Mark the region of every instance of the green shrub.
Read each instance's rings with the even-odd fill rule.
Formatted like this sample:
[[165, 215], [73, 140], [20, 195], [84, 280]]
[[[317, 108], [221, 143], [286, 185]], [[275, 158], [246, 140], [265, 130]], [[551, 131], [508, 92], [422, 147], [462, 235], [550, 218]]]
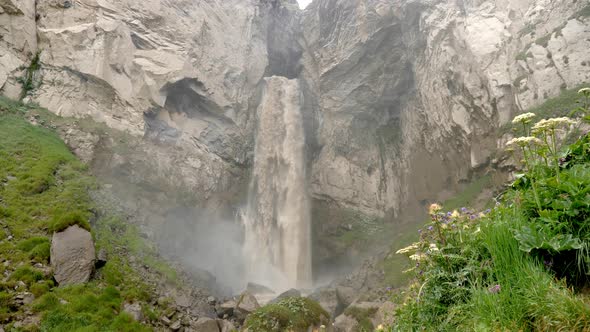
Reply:
[[6, 308], [12, 305], [12, 296], [9, 294], [5, 292], [0, 292], [0, 308]]
[[49, 242], [48, 238], [44, 237], [33, 237], [22, 241], [17, 244], [17, 248], [22, 251], [27, 253], [37, 246], [44, 243], [48, 243]]
[[17, 248], [22, 251], [28, 253], [29, 257], [34, 260], [40, 262], [48, 262], [50, 254], [50, 246], [49, 239], [45, 237], [34, 237], [21, 241], [17, 246]]
[[39, 282], [41, 283], [36, 283], [30, 286], [30, 292], [37, 298], [38, 298], [44, 295], [49, 292], [50, 288], [50, 286], [48, 282]]
[[35, 247], [29, 252], [29, 256], [32, 260], [45, 263], [49, 262], [50, 254], [50, 245], [49, 241], [44, 243], [40, 244]]
[[307, 298], [297, 298], [293, 297], [284, 299], [275, 304], [270, 304], [258, 309], [247, 318], [244, 325], [249, 331], [256, 332], [281, 332], [289, 330], [297, 331], [306, 331], [311, 326], [316, 326], [320, 324], [329, 317], [326, 311], [316, 302]]
[[10, 276], [10, 280], [18, 281], [22, 281], [29, 285], [41, 280], [44, 278], [43, 273], [39, 271], [28, 266], [21, 266], [14, 271]]
[[56, 308], [60, 306], [60, 302], [56, 295], [52, 293], [46, 293], [39, 298], [34, 302], [33, 309], [36, 312], [41, 312]]

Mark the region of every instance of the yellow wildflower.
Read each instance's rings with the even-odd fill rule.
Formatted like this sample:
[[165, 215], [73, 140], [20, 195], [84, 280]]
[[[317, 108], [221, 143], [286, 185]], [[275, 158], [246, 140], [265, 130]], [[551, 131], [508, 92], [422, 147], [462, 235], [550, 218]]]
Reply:
[[458, 218], [460, 215], [460, 213], [456, 210], [454, 210], [451, 215], [452, 218]]

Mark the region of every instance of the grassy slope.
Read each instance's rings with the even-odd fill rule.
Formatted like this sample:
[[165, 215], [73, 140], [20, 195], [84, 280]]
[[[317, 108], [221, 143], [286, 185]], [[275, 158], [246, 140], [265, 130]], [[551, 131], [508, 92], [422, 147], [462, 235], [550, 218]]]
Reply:
[[[579, 89], [590, 86], [589, 84], [583, 84], [575, 88], [562, 91], [560, 95], [554, 98], [548, 99], [544, 103], [529, 110], [526, 111], [537, 114], [537, 119], [555, 117], [569, 116], [573, 109], [579, 106], [580, 97], [577, 93]], [[500, 129], [500, 134], [512, 132], [519, 136], [523, 134], [523, 128], [519, 125], [513, 125], [512, 123], [508, 123]]]
[[[130, 266], [124, 251], [139, 255], [164, 277], [175, 280], [175, 272], [157, 259], [155, 253], [142, 242], [135, 228], [126, 224], [115, 215], [100, 215], [92, 230], [98, 248], [105, 248], [109, 256], [107, 265], [99, 270], [94, 280], [85, 285], [66, 287], [55, 287], [51, 274], [46, 272], [49, 258], [49, 244], [52, 230], [62, 228], [72, 223], [81, 223], [83, 227], [90, 228], [86, 221], [101, 209], [94, 205], [88, 192], [96, 188], [95, 180], [89, 176], [85, 165], [76, 159], [53, 131], [45, 128], [31, 125], [25, 120], [29, 107], [0, 98], [0, 262], [0, 274], [9, 276], [0, 281], [0, 324], [7, 323], [10, 331], [11, 322], [24, 319], [25, 312], [42, 318], [40, 326], [21, 327], [22, 330], [63, 331], [71, 330], [98, 331], [140, 331], [149, 329], [132, 320], [130, 316], [122, 312], [123, 302], [144, 302], [144, 312], [148, 319], [157, 319], [157, 311], [162, 308], [152, 308], [146, 304], [153, 292]], [[15, 294], [31, 291], [37, 298], [30, 306], [18, 306], [14, 300]]]

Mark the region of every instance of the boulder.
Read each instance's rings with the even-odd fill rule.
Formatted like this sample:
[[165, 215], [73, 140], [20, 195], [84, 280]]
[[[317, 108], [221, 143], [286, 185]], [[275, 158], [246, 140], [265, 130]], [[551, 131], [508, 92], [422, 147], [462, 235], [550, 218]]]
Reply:
[[234, 300], [230, 300], [216, 306], [216, 311], [219, 317], [222, 318], [227, 315], [228, 316], [232, 316], [234, 312], [234, 310], [236, 306], [236, 302]]
[[315, 290], [312, 294], [308, 296], [310, 299], [314, 300], [320, 304], [322, 308], [328, 312], [331, 316], [331, 318], [337, 317], [342, 311], [344, 307], [339, 301], [336, 289], [329, 287], [323, 287]]
[[242, 321], [246, 319], [246, 317], [260, 307], [260, 306], [256, 298], [250, 293], [246, 291], [246, 292], [242, 293], [237, 301], [236, 305], [234, 309], [234, 315], [238, 320]]
[[343, 307], [347, 307], [353, 303], [356, 299], [358, 296], [357, 297], [357, 292], [354, 288], [345, 286], [337, 286], [336, 288], [337, 296], [339, 301], [342, 305]]
[[182, 325], [180, 320], [178, 320], [176, 321], [169, 326], [172, 331], [179, 331], [181, 329]]
[[344, 314], [342, 314], [336, 318], [333, 326], [334, 328], [334, 332], [357, 332], [359, 328], [359, 323], [353, 318]]
[[132, 303], [126, 303], [125, 305], [124, 303], [123, 311], [127, 313], [137, 321], [139, 322], [143, 320], [142, 308], [141, 307], [139, 303], [135, 303], [131, 304]]
[[220, 332], [232, 332], [237, 331], [237, 330], [232, 322], [225, 320], [217, 320]]
[[220, 329], [216, 320], [210, 318], [204, 317], [200, 317], [196, 322], [192, 324], [191, 329], [192, 331], [199, 332], [218, 332], [221, 330]]
[[190, 307], [192, 302], [192, 300], [190, 296], [186, 294], [175, 294], [174, 297], [174, 301], [178, 307], [185, 308]]
[[275, 298], [270, 301], [269, 300], [269, 304], [277, 303], [283, 299], [285, 298], [296, 297], [296, 298], [301, 297], [301, 292], [295, 289], [291, 289], [282, 293]]
[[66, 230], [54, 234], [52, 240], [50, 254], [50, 259], [54, 272], [54, 278], [60, 286], [83, 283], [89, 281], [94, 268], [95, 256], [96, 258], [93, 240], [90, 232], [76, 225], [68, 227]]
[[249, 282], [246, 287], [246, 291], [252, 294], [275, 294], [275, 291], [263, 285], [258, 284], [251, 282]]

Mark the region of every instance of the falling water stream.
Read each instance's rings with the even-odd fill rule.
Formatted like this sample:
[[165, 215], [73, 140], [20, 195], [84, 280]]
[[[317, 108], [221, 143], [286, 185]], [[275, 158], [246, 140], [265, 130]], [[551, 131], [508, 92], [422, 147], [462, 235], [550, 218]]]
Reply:
[[255, 141], [255, 153], [248, 198], [248, 204], [242, 214], [245, 231], [244, 253], [248, 280], [268, 286], [278, 292], [291, 288], [307, 288], [311, 286], [311, 270], [310, 205], [306, 183], [305, 144], [303, 122], [301, 111], [302, 97], [298, 80], [290, 80], [286, 78], [273, 76], [265, 79], [265, 85], [261, 103], [257, 110], [257, 127]]

